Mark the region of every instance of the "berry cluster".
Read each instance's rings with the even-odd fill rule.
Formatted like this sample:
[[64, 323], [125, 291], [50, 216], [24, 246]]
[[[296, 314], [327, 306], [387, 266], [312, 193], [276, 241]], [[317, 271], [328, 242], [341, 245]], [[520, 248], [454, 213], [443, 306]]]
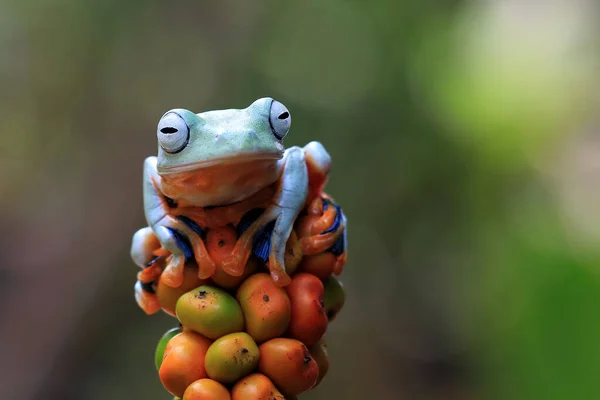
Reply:
[[[326, 342], [324, 337], [327, 327], [344, 305], [345, 293], [342, 285], [336, 276], [340, 274], [345, 263], [345, 234], [341, 234], [335, 246], [316, 253], [310, 249], [317, 249], [320, 236], [330, 233], [342, 219], [341, 209], [327, 199], [317, 199], [322, 206], [308, 207], [298, 218], [286, 246], [286, 272], [291, 276], [291, 283], [281, 288], [272, 279], [264, 262], [255, 254], [249, 259], [241, 276], [230, 276], [220, 268], [208, 279], [199, 279], [197, 266], [193, 260], [186, 262], [183, 283], [175, 288], [165, 283], [155, 263], [138, 274], [138, 285], [143, 284], [157, 310], [161, 309], [179, 320], [179, 326], [166, 332], [160, 340], [155, 353], [156, 368], [164, 388], [178, 398], [185, 400], [262, 400], [291, 399], [316, 387], [327, 373], [329, 366]], [[237, 240], [236, 229], [230, 225], [207, 229], [205, 242], [208, 253], [217, 263], [231, 253]], [[150, 283], [148, 276], [157, 275]], [[166, 256], [160, 248], [156, 253]]]

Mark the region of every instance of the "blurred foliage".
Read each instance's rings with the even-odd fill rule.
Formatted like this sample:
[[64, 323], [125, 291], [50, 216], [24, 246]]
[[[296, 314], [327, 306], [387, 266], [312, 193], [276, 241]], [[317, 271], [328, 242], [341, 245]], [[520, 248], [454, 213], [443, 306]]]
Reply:
[[321, 386], [303, 399], [589, 399], [600, 395], [597, 372], [600, 367], [600, 291], [599, 260], [600, 141], [597, 134], [598, 80], [597, 6], [592, 0], [376, 1], [239, 2], [79, 1], [19, 2], [0, 0], [0, 206], [0, 224], [5, 228], [0, 251], [6, 258], [0, 270], [1, 308], [0, 341], [8, 345], [0, 362], [0, 399], [167, 399], [153, 368], [154, 345], [175, 320], [163, 315], [147, 317], [135, 305], [132, 288], [137, 270], [127, 255], [132, 234], [145, 224], [141, 201], [141, 162], [156, 152], [155, 123], [166, 110], [177, 107], [197, 110], [245, 107], [258, 97], [272, 96], [287, 105], [294, 117], [287, 146], [320, 140], [335, 160], [328, 189], [349, 216], [350, 261], [342, 277], [348, 291], [348, 304], [328, 332], [332, 368]]

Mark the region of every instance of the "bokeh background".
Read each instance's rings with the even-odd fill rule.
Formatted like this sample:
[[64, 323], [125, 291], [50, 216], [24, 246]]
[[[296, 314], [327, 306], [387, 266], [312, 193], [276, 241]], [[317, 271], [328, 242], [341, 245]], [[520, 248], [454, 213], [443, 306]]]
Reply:
[[155, 123], [166, 110], [177, 107], [200, 111], [224, 108], [244, 108], [258, 97], [273, 96], [288, 106], [294, 121], [285, 145], [302, 145], [311, 140], [321, 140], [335, 161], [327, 191], [343, 205], [349, 219], [350, 260], [342, 276], [348, 295], [346, 307], [328, 331], [332, 369], [322, 385], [305, 399], [600, 399], [600, 178], [598, 6], [594, 0], [394, 0], [218, 1], [0, 1], [0, 302], [0, 400], [41, 400], [170, 399], [158, 381], [152, 358], [157, 339], [176, 322], [164, 314], [148, 317], [135, 305], [133, 289], [137, 268], [128, 257], [131, 235], [144, 224], [141, 184], [143, 158], [156, 153]]

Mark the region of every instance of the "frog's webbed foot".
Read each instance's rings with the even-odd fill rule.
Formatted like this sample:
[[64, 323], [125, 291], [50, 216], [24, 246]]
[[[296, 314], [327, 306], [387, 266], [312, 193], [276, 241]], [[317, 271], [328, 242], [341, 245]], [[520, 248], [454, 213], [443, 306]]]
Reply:
[[[320, 218], [311, 225], [311, 230], [318, 232], [317, 234], [301, 238], [300, 241], [303, 255], [314, 255], [326, 251], [336, 244], [341, 239], [344, 234], [345, 229], [346, 219], [340, 207], [325, 197], [315, 199], [309, 208], [309, 213], [320, 214]], [[322, 212], [314, 212], [318, 207], [314, 204], [318, 202], [322, 204], [320, 208]]]
[[186, 262], [191, 259], [195, 259], [198, 269], [198, 275], [200, 279], [206, 279], [212, 275], [216, 269], [216, 264], [208, 254], [203, 240], [201, 236], [203, 234], [200, 228], [191, 220], [185, 217], [177, 218], [166, 216], [161, 222], [160, 226], [154, 228], [163, 247], [170, 251], [171, 255], [167, 259], [167, 264], [162, 274], [164, 283], [172, 287], [178, 287], [183, 283], [184, 275], [184, 266]]
[[333, 272], [338, 276], [346, 262], [347, 256], [347, 219], [342, 210], [329, 196], [323, 194], [322, 196], [313, 200], [307, 209], [308, 215], [313, 215], [319, 218], [315, 220], [307, 220], [308, 225], [301, 226], [301, 230], [314, 233], [300, 238], [300, 243], [303, 255], [313, 255], [328, 251], [332, 253], [336, 256], [336, 261]]
[[169, 223], [175, 231], [176, 236], [179, 236], [179, 246], [183, 247], [187, 246], [191, 249], [185, 259], [194, 258], [198, 267], [198, 277], [202, 280], [210, 278], [216, 272], [216, 263], [209, 254], [204, 241], [205, 235], [204, 229], [197, 224], [194, 220], [183, 215], [180, 215], [175, 218], [168, 217]]
[[191, 254], [184, 237], [179, 231], [164, 225], [153, 226], [154, 231], [162, 246], [171, 253], [166, 257], [164, 269], [162, 273], [164, 283], [172, 287], [178, 287], [183, 283], [184, 275], [184, 265], [186, 260]]

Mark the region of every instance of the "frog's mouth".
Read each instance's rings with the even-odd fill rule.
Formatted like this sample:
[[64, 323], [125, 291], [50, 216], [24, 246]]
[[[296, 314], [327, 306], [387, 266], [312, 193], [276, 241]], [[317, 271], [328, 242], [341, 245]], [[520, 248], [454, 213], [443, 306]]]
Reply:
[[239, 164], [270, 163], [283, 159], [283, 153], [264, 153], [260, 154], [252, 153], [254, 154], [239, 155], [228, 157], [219, 157], [210, 159], [172, 165], [158, 165], [157, 169], [160, 174], [174, 174], [195, 171], [202, 169], [212, 168], [227, 167], [235, 165], [243, 168], [244, 166]]

